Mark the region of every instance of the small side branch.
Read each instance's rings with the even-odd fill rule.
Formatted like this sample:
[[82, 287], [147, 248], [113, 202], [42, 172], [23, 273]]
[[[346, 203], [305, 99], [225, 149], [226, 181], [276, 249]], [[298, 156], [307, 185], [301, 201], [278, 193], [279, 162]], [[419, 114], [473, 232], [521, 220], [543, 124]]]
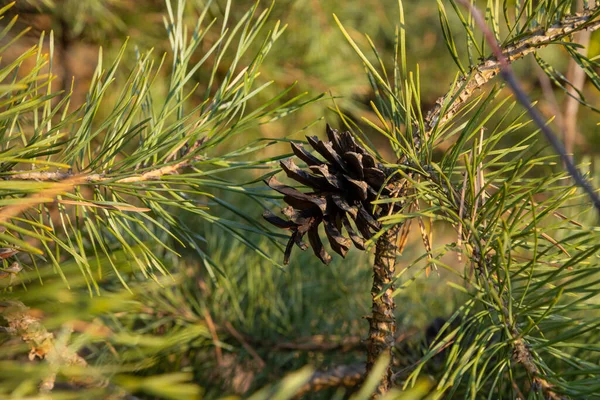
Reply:
[[[500, 47], [491, 31], [488, 27], [482, 14], [473, 4], [466, 0], [457, 0], [464, 6], [470, 10], [475, 22], [482, 31], [486, 40], [491, 47], [499, 69], [503, 77], [515, 95], [520, 104], [526, 108], [531, 118], [541, 131], [555, 151], [560, 157], [564, 164], [566, 169], [573, 179], [588, 195], [598, 212], [600, 212], [600, 198], [590, 184], [583, 176], [575, 165], [572, 159], [567, 153], [563, 144], [546, 123], [542, 115], [532, 105], [531, 101], [521, 87], [511, 68], [511, 61], [510, 54], [505, 54], [505, 50]], [[581, 25], [588, 27], [600, 25], [600, 21], [596, 21], [592, 23]], [[561, 32], [566, 30], [564, 22], [557, 26], [562, 27]], [[593, 10], [588, 19], [592, 18], [597, 10]], [[552, 40], [548, 37], [545, 41]], [[568, 21], [568, 18], [562, 21]], [[572, 28], [571, 32], [575, 32]]]
[[174, 174], [183, 169], [192, 165], [197, 159], [197, 157], [185, 157], [192, 153], [202, 144], [204, 140], [199, 140], [192, 146], [186, 152], [182, 160], [176, 163], [147, 171], [142, 173], [118, 179], [102, 174], [75, 174], [72, 172], [37, 172], [15, 171], [8, 175], [1, 177], [5, 180], [29, 180], [40, 181], [59, 182], [78, 177], [78, 184], [90, 184], [106, 182], [119, 183], [133, 183], [149, 181], [160, 179], [163, 176]]

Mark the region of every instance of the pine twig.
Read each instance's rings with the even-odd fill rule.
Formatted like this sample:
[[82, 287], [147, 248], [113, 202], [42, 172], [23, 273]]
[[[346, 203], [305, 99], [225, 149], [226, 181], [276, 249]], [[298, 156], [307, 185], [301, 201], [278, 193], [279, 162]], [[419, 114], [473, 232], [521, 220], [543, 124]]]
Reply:
[[337, 366], [325, 371], [319, 371], [315, 372], [308, 382], [296, 393], [295, 398], [299, 398], [309, 393], [328, 389], [334, 387], [355, 387], [363, 381], [366, 369], [364, 363], [356, 363], [358, 364], [343, 365]]
[[[481, 12], [472, 4], [466, 0], [458, 0], [459, 3], [470, 10], [476, 24], [482, 31], [487, 42], [491, 46], [496, 62], [496, 74], [498, 69], [504, 79], [510, 87], [518, 101], [525, 107], [533, 121], [538, 127], [559, 156], [563, 162], [568, 172], [577, 184], [586, 192], [596, 208], [600, 213], [600, 198], [587, 180], [582, 175], [573, 162], [571, 158], [567, 153], [563, 144], [554, 133], [544, 120], [543, 116], [532, 105], [531, 101], [521, 87], [510, 65], [511, 55], [506, 53], [499, 45], [496, 41], [494, 35], [487, 26]], [[598, 9], [592, 9], [587, 13], [591, 13], [588, 19], [592, 18]], [[594, 26], [600, 26], [600, 21], [594, 21], [587, 27]], [[564, 21], [569, 20], [567, 17], [559, 26], [566, 30]], [[553, 40], [547, 36], [546, 41]], [[576, 30], [572, 28], [571, 33]]]
[[[9, 175], [0, 177], [5, 180], [19, 180], [32, 181], [30, 180], [45, 182], [49, 181], [56, 182], [60, 182], [77, 177], [80, 184], [92, 184], [110, 181], [114, 183], [135, 183], [155, 180], [161, 178], [162, 176], [175, 174], [182, 169], [191, 166], [197, 157], [185, 159], [171, 165], [167, 165], [138, 174], [118, 179], [102, 174], [75, 174], [72, 172], [37, 172], [15, 171]], [[199, 140], [185, 152], [184, 158], [198, 148], [203, 142], [203, 140]]]
[[[435, 106], [428, 112], [425, 122], [425, 133], [429, 135], [435, 126], [441, 126], [453, 118], [461, 107], [471, 97], [473, 93], [480, 89], [501, 71], [503, 58], [509, 64], [557, 40], [584, 29], [591, 32], [600, 28], [600, 20], [593, 20], [598, 12], [598, 6], [581, 13], [566, 16], [558, 23], [551, 26], [547, 29], [539, 28], [500, 51], [500, 58], [497, 53], [489, 57], [473, 68], [471, 74], [460, 78], [455, 86], [454, 90], [450, 91], [436, 101]], [[456, 97], [455, 101], [444, 110], [444, 104]]]
[[191, 154], [203, 143], [204, 138], [195, 142], [185, 153], [182, 160], [174, 164], [165, 166], [138, 174], [118, 179], [108, 177], [103, 174], [74, 174], [71, 172], [29, 172], [15, 171], [16, 173], [2, 177], [6, 180], [32, 180], [46, 182], [56, 182], [50, 188], [41, 191], [23, 199], [23, 201], [12, 205], [6, 206], [0, 209], [0, 222], [6, 221], [33, 206], [54, 200], [58, 195], [68, 192], [77, 186], [87, 184], [96, 184], [109, 181], [112, 183], [136, 183], [156, 180], [166, 175], [172, 175], [187, 167], [191, 166], [197, 157], [186, 158], [186, 156]]
[[[512, 337], [513, 360], [520, 365], [526, 370], [532, 381], [532, 390], [536, 392], [541, 391], [545, 398], [552, 400], [567, 400], [567, 397], [559, 394], [554, 390], [554, 386], [545, 378], [540, 370], [534, 362], [534, 357], [528, 345], [522, 336], [523, 336], [514, 323], [509, 323], [510, 319], [510, 314], [505, 303], [501, 305], [503, 317], [506, 323], [506, 327]], [[488, 270], [486, 263], [488, 262], [481, 253], [477, 245], [475, 261], [479, 270]]]
[[[506, 305], [501, 305], [503, 317], [507, 323], [507, 328], [513, 339], [512, 345], [513, 349], [513, 359], [525, 369], [531, 378], [534, 386], [534, 390], [541, 390], [546, 398], [553, 400], [565, 400], [568, 398], [558, 394], [554, 391], [553, 387], [543, 375], [534, 362], [534, 357], [527, 344], [522, 337], [521, 333], [514, 324], [508, 324], [510, 315]], [[467, 205], [463, 200], [461, 205], [461, 195], [452, 187], [447, 187], [445, 183], [434, 174], [432, 173], [429, 179], [444, 188], [446, 193], [448, 193], [450, 202], [455, 204], [455, 208], [453, 211], [458, 214], [461, 207], [465, 210], [472, 209], [472, 206]], [[480, 271], [488, 271], [487, 261], [482, 254], [480, 244], [475, 241], [471, 241], [474, 249], [473, 253], [475, 264]], [[468, 240], [466, 232], [462, 232], [463, 240]], [[485, 282], [494, 284], [485, 277]]]

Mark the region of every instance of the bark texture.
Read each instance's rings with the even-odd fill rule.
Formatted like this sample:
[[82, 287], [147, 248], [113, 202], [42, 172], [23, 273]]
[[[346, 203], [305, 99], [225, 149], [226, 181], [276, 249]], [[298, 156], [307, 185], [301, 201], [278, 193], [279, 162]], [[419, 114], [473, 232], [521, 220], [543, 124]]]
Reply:
[[367, 342], [367, 374], [369, 374], [375, 363], [383, 354], [388, 354], [390, 358], [390, 363], [373, 396], [374, 399], [390, 390], [392, 382], [393, 349], [395, 342], [396, 322], [394, 314], [395, 304], [392, 295], [394, 288], [391, 284], [395, 274], [395, 263], [397, 251], [396, 242], [400, 226], [389, 230], [378, 239], [376, 246], [375, 259], [373, 269], [374, 274], [371, 292], [372, 298], [372, 314], [368, 317], [370, 325], [369, 336]]
[[352, 388], [357, 386], [364, 379], [365, 369], [364, 363], [357, 363], [359, 364], [343, 365], [336, 366], [326, 371], [319, 371], [315, 372], [309, 381], [298, 391], [294, 397], [294, 399], [299, 399], [308, 394], [336, 387], [341, 387]]

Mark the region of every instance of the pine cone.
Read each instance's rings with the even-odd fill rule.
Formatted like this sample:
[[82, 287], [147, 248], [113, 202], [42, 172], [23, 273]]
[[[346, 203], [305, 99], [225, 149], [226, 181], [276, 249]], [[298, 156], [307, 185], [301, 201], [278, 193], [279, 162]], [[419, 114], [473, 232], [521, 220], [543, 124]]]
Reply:
[[[325, 161], [318, 158], [295, 143], [290, 144], [295, 156], [308, 165], [306, 170], [297, 166], [292, 158], [280, 162], [281, 167], [286, 173], [288, 177], [313, 190], [312, 192], [304, 193], [283, 184], [274, 177], [265, 181], [271, 188], [284, 195], [284, 200], [289, 206], [281, 209], [287, 220], [278, 217], [267, 210], [263, 215], [266, 220], [277, 227], [291, 231], [292, 235], [285, 250], [284, 263], [288, 264], [294, 243], [304, 251], [308, 247], [302, 240], [306, 234], [315, 254], [323, 263], [328, 264], [332, 259], [325, 249], [318, 235], [319, 224], [323, 223], [324, 229], [332, 249], [344, 258], [353, 242], [358, 249], [365, 250], [365, 241], [371, 238], [382, 226], [376, 219], [394, 205], [379, 207], [373, 212], [372, 201], [389, 196], [395, 185], [385, 182], [391, 172], [378, 163], [362, 146], [357, 143], [350, 132], [339, 132], [327, 126], [326, 130], [329, 141], [324, 142], [314, 137], [307, 137], [308, 143]], [[342, 234], [344, 228], [348, 237]]]

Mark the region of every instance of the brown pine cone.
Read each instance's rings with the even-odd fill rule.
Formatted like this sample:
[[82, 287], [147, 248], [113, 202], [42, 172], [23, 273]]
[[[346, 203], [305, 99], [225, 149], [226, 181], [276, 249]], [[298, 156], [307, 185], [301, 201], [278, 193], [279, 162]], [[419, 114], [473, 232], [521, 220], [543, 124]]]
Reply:
[[[325, 250], [318, 233], [319, 225], [323, 223], [324, 229], [332, 249], [344, 258], [353, 242], [358, 249], [365, 250], [365, 241], [369, 239], [382, 227], [376, 218], [389, 211], [389, 207], [398, 207], [397, 203], [391, 203], [373, 208], [372, 201], [390, 196], [396, 185], [389, 183], [391, 171], [382, 166], [371, 154], [356, 141], [350, 132], [340, 132], [328, 126], [326, 130], [329, 141], [322, 141], [314, 137], [307, 137], [308, 143], [323, 159], [316, 157], [298, 144], [291, 144], [294, 155], [308, 166], [303, 169], [297, 166], [292, 158], [280, 162], [281, 167], [290, 178], [313, 190], [306, 193], [285, 185], [273, 177], [265, 181], [271, 188], [284, 195], [284, 200], [289, 206], [281, 210], [288, 219], [283, 219], [266, 210], [263, 215], [266, 220], [277, 227], [291, 231], [292, 235], [285, 250], [284, 263], [288, 263], [294, 243], [304, 250], [308, 247], [302, 240], [306, 234], [315, 254], [323, 263], [328, 264], [332, 258]], [[343, 229], [348, 237], [344, 236]]]

